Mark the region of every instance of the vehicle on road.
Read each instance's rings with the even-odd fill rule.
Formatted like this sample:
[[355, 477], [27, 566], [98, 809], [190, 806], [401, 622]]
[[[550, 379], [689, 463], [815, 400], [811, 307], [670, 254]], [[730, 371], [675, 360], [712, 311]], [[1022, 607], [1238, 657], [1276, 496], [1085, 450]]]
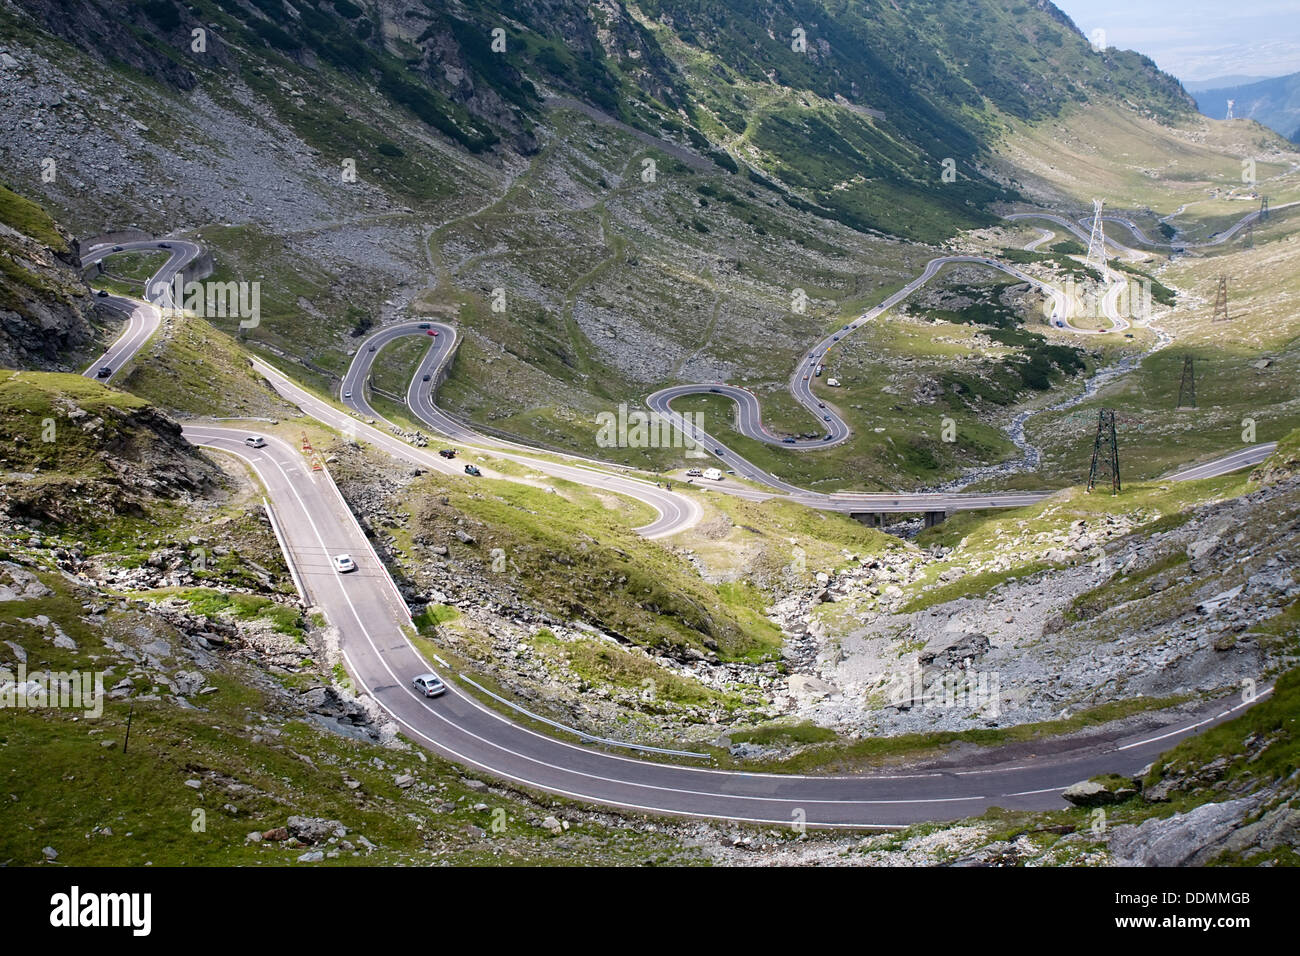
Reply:
[[714, 454], [720, 456], [724, 454], [724, 448], [718, 447], [714, 449]]
[[426, 330], [430, 328], [430, 323], [425, 322], [418, 324], [418, 328], [422, 330]]
[[716, 468], [710, 468], [703, 470], [702, 477], [709, 480], [718, 481], [722, 481], [722, 474], [720, 470]]
[[429, 329], [427, 333], [430, 336], [436, 337], [438, 334], [437, 330]]
[[446, 686], [436, 674], [429, 672], [417, 676], [412, 679], [412, 683], [419, 693], [426, 698], [436, 697], [446, 692]]
[[824, 421], [831, 421], [831, 417], [828, 415], [824, 415], [823, 418]]
[[422, 380], [423, 382], [427, 382], [431, 381], [432, 376], [429, 374], [424, 374]]
[[465, 473], [472, 476], [481, 476], [481, 473], [477, 466], [471, 464], [467, 464], [464, 469]]
[[97, 290], [96, 295], [99, 297], [108, 297], [110, 292], [100, 289], [102, 290]]
[[352, 392], [349, 390], [344, 392], [344, 398], [347, 399], [352, 397]]
[[106, 365], [99, 368], [96, 373], [96, 378], [106, 378], [112, 375], [112, 368]]
[[373, 345], [371, 345], [368, 350], [370, 352], [376, 352], [377, 348], [377, 346]]
[[244, 444], [249, 447], [256, 448], [261, 448], [266, 446], [266, 442], [263, 436], [257, 435], [250, 435], [244, 439]]
[[445, 448], [439, 450], [438, 454], [442, 457], [448, 459], [455, 458], [457, 451], [453, 448]]
[[782, 438], [783, 443], [790, 444], [796, 444], [796, 439], [792, 437], [788, 437], [783, 439]]
[[352, 572], [357, 570], [357, 566], [352, 557], [347, 554], [339, 554], [332, 557], [332, 563], [337, 573], [342, 574]]
[[824, 409], [826, 406], [824, 402], [818, 402], [818, 407]]
[[119, 252], [123, 251], [123, 247], [119, 245], [113, 247], [113, 252]]
[[709, 392], [715, 394], [721, 394], [721, 390], [717, 388], [711, 388], [710, 387]]
[[171, 249], [171, 244], [164, 242], [158, 242], [158, 248], [165, 249]]

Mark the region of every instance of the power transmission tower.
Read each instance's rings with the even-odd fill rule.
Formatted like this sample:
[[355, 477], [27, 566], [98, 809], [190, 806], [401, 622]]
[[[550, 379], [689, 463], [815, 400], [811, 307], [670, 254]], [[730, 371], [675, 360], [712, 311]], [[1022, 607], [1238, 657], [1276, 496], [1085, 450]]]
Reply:
[[1269, 208], [1267, 196], [1261, 195], [1260, 200], [1261, 203], [1258, 218], [1257, 216], [1258, 221], [1267, 221], [1269, 217]]
[[1235, 99], [1227, 99], [1227, 109], [1225, 119], [1230, 120], [1234, 118], [1234, 113]]
[[1226, 277], [1219, 277], [1219, 284], [1214, 307], [1214, 312], [1212, 317], [1212, 321], [1229, 321], [1230, 317], [1228, 312], [1227, 295], [1227, 281]]
[[1245, 236], [1244, 245], [1244, 249], [1253, 249], [1254, 247], [1253, 231], [1254, 227], [1254, 220], [1248, 224]]
[[1119, 494], [1121, 487], [1115, 417], [1114, 409], [1100, 409], [1099, 414], [1098, 425], [1087, 488], [1088, 493], [1094, 491], [1099, 475], [1104, 479], [1109, 478], [1112, 494]]
[[1196, 408], [1194, 361], [1192, 355], [1188, 354], [1184, 356], [1183, 370], [1179, 390], [1178, 402], [1176, 408]]
[[1104, 279], [1106, 275], [1106, 262], [1105, 237], [1101, 215], [1103, 203], [1103, 199], [1093, 199], [1094, 216], [1086, 258], [1087, 264], [1095, 266], [1100, 272]]

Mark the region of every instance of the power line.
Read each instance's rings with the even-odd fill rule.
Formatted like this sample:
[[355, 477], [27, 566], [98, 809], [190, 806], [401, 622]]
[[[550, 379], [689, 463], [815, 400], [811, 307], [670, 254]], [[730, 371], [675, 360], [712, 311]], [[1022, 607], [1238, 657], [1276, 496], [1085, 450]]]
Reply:
[[1088, 249], [1086, 256], [1087, 264], [1091, 265], [1098, 269], [1104, 279], [1106, 275], [1106, 266], [1105, 235], [1101, 215], [1104, 200], [1093, 198], [1094, 214]]
[[1118, 494], [1121, 490], [1115, 412], [1111, 409], [1100, 409], [1092, 459], [1087, 487], [1087, 492], [1092, 493], [1100, 476], [1104, 481], [1108, 479], [1113, 494]]
[[1212, 319], [1214, 322], [1230, 320], [1228, 309], [1227, 278], [1220, 276], [1218, 282], [1219, 282]]
[[1182, 376], [1179, 389], [1178, 402], [1176, 408], [1196, 408], [1194, 361], [1192, 355], [1188, 354], [1184, 356]]

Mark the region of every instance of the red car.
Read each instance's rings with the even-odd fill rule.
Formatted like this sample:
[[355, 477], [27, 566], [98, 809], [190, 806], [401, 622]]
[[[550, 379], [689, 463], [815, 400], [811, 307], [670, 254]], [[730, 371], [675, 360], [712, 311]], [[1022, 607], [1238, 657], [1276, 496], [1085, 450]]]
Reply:
[[428, 329], [428, 335], [436, 337], [439, 333], [435, 330], [430, 329], [429, 331]]

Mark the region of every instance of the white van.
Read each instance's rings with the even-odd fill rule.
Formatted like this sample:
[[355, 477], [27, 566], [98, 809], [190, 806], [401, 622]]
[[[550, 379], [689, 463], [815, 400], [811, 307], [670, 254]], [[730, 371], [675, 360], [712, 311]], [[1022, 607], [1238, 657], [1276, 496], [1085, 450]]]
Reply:
[[721, 481], [723, 477], [721, 471], [717, 468], [708, 468], [703, 471], [702, 477], [709, 480], [717, 481]]
[[840, 384], [837, 378], [829, 378], [826, 380], [826, 384], [831, 387], [838, 387]]

